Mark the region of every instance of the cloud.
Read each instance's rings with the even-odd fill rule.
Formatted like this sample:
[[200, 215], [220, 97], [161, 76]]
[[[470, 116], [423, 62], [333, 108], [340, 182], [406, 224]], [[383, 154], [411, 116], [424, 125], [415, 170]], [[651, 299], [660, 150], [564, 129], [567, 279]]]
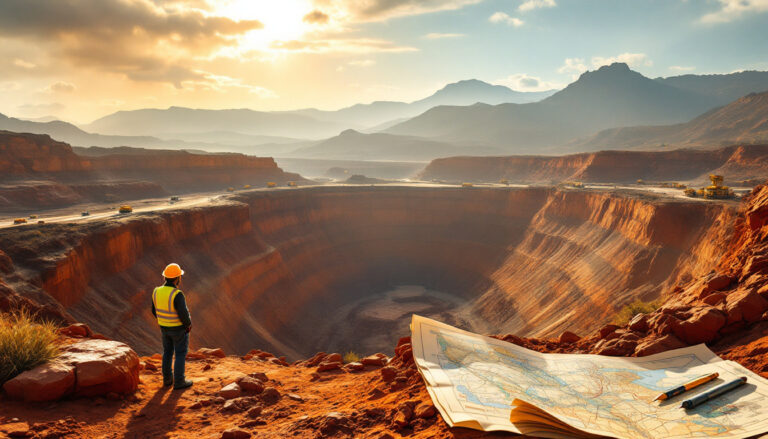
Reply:
[[643, 53], [624, 53], [616, 56], [606, 57], [594, 56], [591, 60], [593, 68], [598, 68], [605, 65], [609, 65], [617, 62], [621, 63], [625, 63], [631, 67], [634, 68], [645, 66], [652, 66], [653, 62], [649, 59], [647, 55]]
[[36, 67], [37, 67], [36, 64], [26, 61], [22, 59], [17, 58], [13, 60], [13, 64], [14, 66], [26, 69], [32, 69]]
[[303, 17], [303, 22], [311, 24], [327, 24], [331, 18], [326, 14], [319, 10], [315, 9]]
[[50, 114], [60, 112], [66, 108], [66, 106], [60, 103], [56, 102], [54, 103], [32, 104], [27, 104], [21, 105], [17, 107], [20, 112], [31, 116], [35, 116], [50, 115]]
[[10, 81], [5, 81], [7, 82], [0, 82], [0, 92], [4, 92], [13, 91], [19, 90], [21, 87], [19, 83]]
[[556, 6], [555, 0], [526, 0], [518, 7], [518, 11], [522, 12], [526, 12], [532, 10], [542, 8], [551, 8]]
[[425, 35], [424, 34], [424, 38], [429, 39], [448, 39], [461, 38], [467, 35], [460, 33], [429, 33]]
[[702, 16], [700, 20], [704, 23], [723, 23], [732, 21], [740, 18], [749, 13], [763, 13], [768, 11], [768, 0], [718, 0], [720, 5], [720, 9], [714, 12]]
[[524, 21], [518, 18], [509, 16], [509, 15], [503, 12], [496, 12], [489, 17], [489, 21], [492, 23], [503, 23], [509, 26], [519, 27], [523, 25]]
[[697, 68], [693, 66], [670, 66], [669, 69], [676, 72], [684, 72], [693, 71]]
[[396, 17], [415, 15], [447, 10], [454, 10], [482, 2], [483, 0], [358, 0], [313, 0], [316, 6], [326, 11], [334, 11], [330, 14], [335, 17], [344, 17], [351, 21], [363, 22], [370, 21], [381, 21]]
[[270, 48], [275, 50], [287, 52], [320, 53], [363, 53], [386, 52], [392, 53], [411, 52], [418, 51], [418, 49], [407, 46], [399, 46], [392, 42], [387, 40], [367, 38], [348, 38], [336, 37], [336, 38], [305, 40], [275, 41], [271, 43]]
[[583, 58], [566, 58], [562, 67], [558, 68], [557, 72], [563, 74], [571, 74], [572, 78], [577, 78], [580, 74], [584, 72], [588, 69]]
[[0, 4], [0, 36], [12, 40], [32, 41], [43, 48], [52, 66], [64, 62], [80, 67], [91, 67], [99, 70], [121, 74], [135, 80], [169, 82], [179, 86], [180, 81], [197, 78], [191, 70], [180, 65], [192, 58], [207, 56], [224, 47], [237, 45], [239, 37], [250, 31], [264, 27], [258, 20], [235, 20], [204, 12], [210, 3], [200, 0], [163, 0], [154, 3], [149, 0], [84, 0], [72, 1], [50, 0], [3, 0]]
[[76, 89], [75, 85], [67, 82], [60, 81], [50, 85], [44, 89], [45, 92], [54, 93], [73, 93]]
[[518, 91], [526, 91], [530, 92], [535, 91], [543, 91], [562, 88], [562, 84], [542, 80], [541, 78], [524, 74], [514, 74], [502, 79], [494, 81], [495, 84], [504, 85]]

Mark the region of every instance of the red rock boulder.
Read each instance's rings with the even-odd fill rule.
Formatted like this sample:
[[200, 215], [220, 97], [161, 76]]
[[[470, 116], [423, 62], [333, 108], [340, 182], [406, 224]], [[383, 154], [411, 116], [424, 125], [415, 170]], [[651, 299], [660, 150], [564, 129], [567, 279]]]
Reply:
[[140, 364], [138, 355], [126, 344], [114, 341], [104, 340], [86, 340], [64, 347], [58, 360], [71, 365], [75, 367], [77, 380], [76, 384], [75, 395], [82, 396], [91, 396], [104, 395], [111, 392], [119, 394], [127, 394], [132, 393], [138, 388]]
[[673, 329], [674, 334], [683, 341], [691, 345], [696, 344], [709, 342], [718, 337], [718, 331], [726, 325], [727, 317], [720, 311], [711, 307], [701, 307], [691, 309], [691, 316], [688, 320], [683, 321]]
[[4, 384], [3, 388], [10, 398], [31, 402], [36, 402], [57, 400], [74, 392], [75, 384], [75, 367], [58, 361], [54, 361], [22, 373]]
[[23, 373], [5, 383], [3, 387], [11, 398], [29, 401], [53, 401], [69, 395], [84, 396], [96, 396], [110, 394], [129, 394], [138, 389], [140, 364], [137, 354], [126, 345], [115, 341], [95, 340], [85, 340], [62, 348], [62, 354], [55, 360]]

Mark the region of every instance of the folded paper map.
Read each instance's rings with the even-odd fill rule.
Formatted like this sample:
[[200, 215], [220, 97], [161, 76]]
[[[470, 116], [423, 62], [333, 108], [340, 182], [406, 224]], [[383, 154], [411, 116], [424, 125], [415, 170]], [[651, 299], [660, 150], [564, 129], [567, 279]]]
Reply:
[[[768, 432], [768, 381], [734, 362], [722, 360], [704, 345], [674, 350], [646, 357], [630, 358], [575, 354], [544, 354], [502, 341], [461, 330], [414, 314], [411, 327], [414, 358], [434, 403], [448, 424], [488, 431], [499, 430], [551, 438], [589, 437], [646, 438], [654, 439], [699, 437], [744, 438]], [[745, 385], [690, 410], [679, 408], [683, 400], [740, 376], [748, 377]], [[665, 401], [652, 401], [661, 391], [713, 371], [720, 374], [718, 379]]]

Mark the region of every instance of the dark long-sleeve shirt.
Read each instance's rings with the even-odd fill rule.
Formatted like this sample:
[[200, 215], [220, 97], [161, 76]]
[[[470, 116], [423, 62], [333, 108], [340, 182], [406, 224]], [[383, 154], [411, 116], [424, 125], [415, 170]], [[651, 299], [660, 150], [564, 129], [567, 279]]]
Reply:
[[[188, 328], [192, 325], [191, 321], [191, 317], [187, 307], [185, 298], [184, 293], [180, 291], [175, 297], [173, 303], [175, 308], [183, 327]], [[152, 301], [151, 310], [153, 315], [157, 317], [155, 306]], [[173, 287], [173, 284], [166, 283], [165, 286], [169, 286]]]

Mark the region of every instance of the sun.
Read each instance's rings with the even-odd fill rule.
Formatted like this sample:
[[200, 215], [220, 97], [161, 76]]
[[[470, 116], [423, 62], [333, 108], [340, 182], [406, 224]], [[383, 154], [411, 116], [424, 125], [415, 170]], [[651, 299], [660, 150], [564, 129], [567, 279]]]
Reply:
[[225, 0], [216, 9], [216, 13], [236, 20], [256, 19], [264, 24], [264, 28], [248, 32], [242, 39], [241, 47], [245, 49], [268, 49], [271, 43], [278, 41], [294, 40], [300, 38], [308, 29], [308, 25], [302, 19], [312, 8], [309, 0]]

